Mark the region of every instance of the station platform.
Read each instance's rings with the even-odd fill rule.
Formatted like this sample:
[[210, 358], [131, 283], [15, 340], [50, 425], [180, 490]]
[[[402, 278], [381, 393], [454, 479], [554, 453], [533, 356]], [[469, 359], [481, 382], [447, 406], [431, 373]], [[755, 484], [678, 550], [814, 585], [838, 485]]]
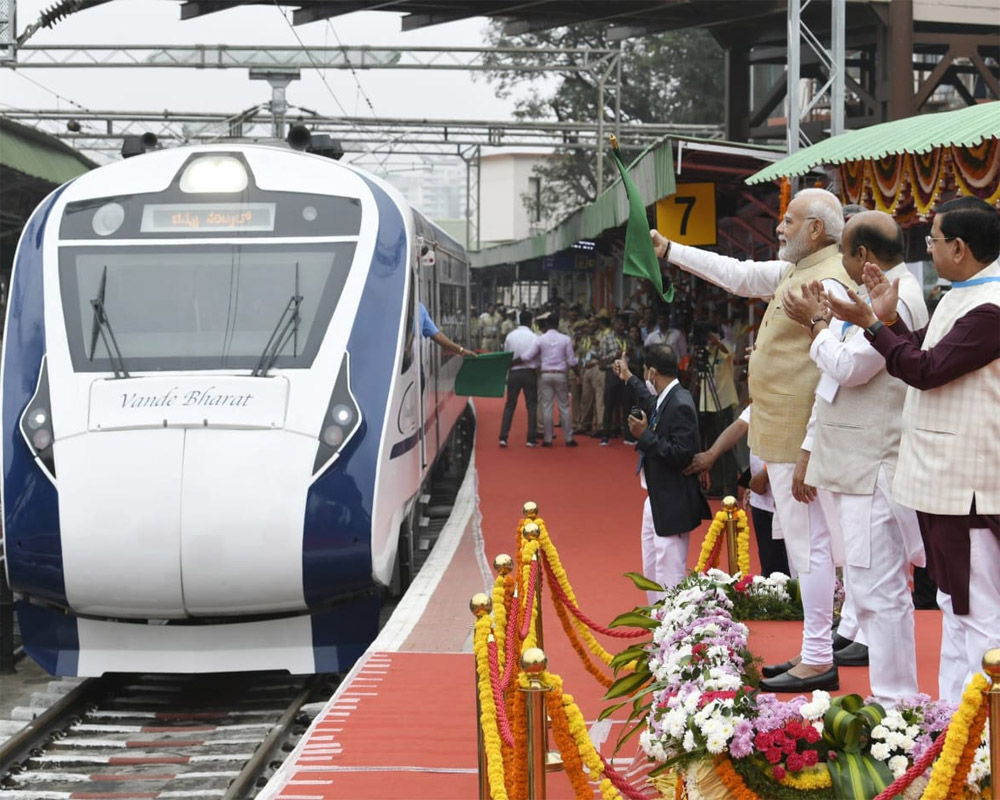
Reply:
[[[584, 614], [603, 624], [646, 600], [623, 573], [642, 570], [639, 537], [644, 494], [635, 475], [636, 452], [618, 439], [601, 448], [598, 439], [582, 437], [577, 448], [566, 448], [558, 428], [553, 448], [526, 448], [524, 407], [519, 407], [506, 449], [497, 446], [503, 399], [476, 398], [477, 430], [474, 455], [451, 518], [420, 574], [377, 639], [344, 680], [289, 758], [257, 797], [261, 800], [471, 800], [478, 798], [475, 672], [471, 641], [473, 618], [467, 605], [472, 595], [493, 586], [491, 563], [498, 553], [511, 553], [523, 502], [536, 501]], [[567, 641], [547, 596], [543, 602], [544, 645], [551, 672], [559, 674], [584, 714], [598, 750], [609, 760], [625, 710], [606, 723], [594, 723], [604, 706], [603, 688], [588, 674]], [[767, 663], [781, 662], [799, 651], [801, 622], [750, 622], [750, 648]], [[921, 691], [935, 697], [940, 634], [940, 611], [917, 611], [918, 678]], [[867, 668], [840, 668], [840, 693], [869, 694]], [[640, 782], [647, 767], [629, 745], [612, 762], [617, 770]], [[570, 800], [575, 796], [564, 773], [551, 773], [547, 780], [548, 800]], [[707, 521], [692, 538], [688, 565], [695, 565]], [[624, 649], [621, 641], [597, 636], [609, 651]], [[759, 570], [751, 536], [752, 566]]]

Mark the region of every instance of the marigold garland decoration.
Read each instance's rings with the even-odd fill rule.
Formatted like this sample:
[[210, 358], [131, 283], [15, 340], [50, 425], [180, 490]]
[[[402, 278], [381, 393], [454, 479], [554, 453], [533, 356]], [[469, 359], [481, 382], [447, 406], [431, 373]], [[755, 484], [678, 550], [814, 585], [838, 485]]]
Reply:
[[[702, 543], [698, 562], [695, 568], [696, 572], [703, 573], [712, 568], [718, 566], [721, 543], [720, 539], [725, 529], [728, 518], [726, 511], [720, 510], [715, 516], [708, 530]], [[737, 540], [737, 566], [741, 574], [745, 576], [750, 574], [750, 536], [748, 519], [745, 510], [739, 509], [734, 516], [736, 524]]]
[[740, 508], [736, 513], [737, 545], [737, 559], [739, 569], [742, 575], [746, 576], [750, 574], [749, 525], [746, 512]]
[[493, 627], [497, 650], [497, 659], [502, 675], [506, 663], [505, 659], [507, 616], [505, 577], [498, 575], [495, 580], [492, 593], [492, 605]]
[[709, 562], [717, 541], [725, 527], [727, 516], [723, 510], [716, 513], [716, 514], [706, 534], [702, 544], [699, 559], [695, 568], [697, 572], [704, 572], [712, 566]]
[[613, 682], [612, 678], [603, 674], [600, 670], [591, 660], [576, 634], [569, 617], [569, 613], [561, 603], [555, 602], [554, 607], [565, 633], [573, 648], [586, 670], [605, 688], [609, 688]]
[[[578, 608], [579, 604], [569, 582], [568, 577], [562, 565], [557, 551], [549, 536], [544, 521], [536, 520], [540, 529], [539, 543], [551, 570], [564, 594], [571, 603]], [[570, 622], [584, 641], [591, 653], [609, 665], [613, 657], [596, 639], [590, 630], [574, 616], [570, 616]], [[559, 604], [553, 595], [553, 602], [558, 608]]]
[[842, 193], [842, 199], [845, 204], [861, 204], [864, 186], [865, 168], [863, 160], [842, 163], [839, 168], [840, 174], [840, 182]]
[[492, 623], [490, 616], [484, 614], [475, 621], [474, 646], [477, 669], [478, 691], [480, 706], [480, 725], [487, 762], [487, 769], [492, 800], [507, 800], [507, 795], [500, 736], [497, 723], [497, 712], [490, 677], [488, 650], [488, 640]]
[[[976, 673], [963, 693], [961, 704], [958, 710], [952, 718], [941, 754], [932, 769], [930, 780], [920, 800], [949, 800], [957, 795], [951, 794], [951, 788], [956, 780], [960, 780], [959, 786], [963, 786], [966, 775], [958, 772], [964, 754], [970, 739], [971, 730], [978, 716], [980, 707], [983, 703], [983, 693], [988, 686], [984, 675]], [[979, 741], [977, 736], [973, 743], [977, 746]]]
[[736, 772], [729, 758], [718, 758], [715, 764], [716, 774], [730, 792], [730, 797], [734, 800], [762, 800], [757, 794], [746, 786], [741, 776]]
[[781, 180], [779, 199], [779, 208], [778, 215], [779, 221], [783, 219], [791, 198], [791, 185], [788, 177], [783, 176]]
[[954, 169], [955, 180], [962, 193], [980, 198], [991, 204], [995, 205], [1000, 197], [1000, 140], [993, 138], [984, 140], [976, 146], [957, 147], [953, 145], [950, 149], [951, 159]]

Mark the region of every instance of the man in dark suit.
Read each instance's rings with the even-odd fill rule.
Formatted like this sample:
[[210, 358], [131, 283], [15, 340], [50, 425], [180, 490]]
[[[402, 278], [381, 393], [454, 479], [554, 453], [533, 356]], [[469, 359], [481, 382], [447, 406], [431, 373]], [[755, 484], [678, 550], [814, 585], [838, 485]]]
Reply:
[[[678, 584], [685, 576], [690, 532], [712, 516], [696, 475], [685, 476], [683, 472], [699, 449], [698, 416], [692, 396], [678, 381], [678, 358], [673, 348], [665, 344], [654, 344], [645, 348], [644, 361], [645, 382], [632, 374], [624, 357], [615, 362], [613, 373], [627, 384], [633, 395], [635, 408], [628, 418], [630, 431], [637, 441], [639, 460], [637, 472], [648, 495], [643, 505], [642, 541], [643, 574], [667, 588]], [[664, 597], [661, 593], [648, 593], [651, 604]]]

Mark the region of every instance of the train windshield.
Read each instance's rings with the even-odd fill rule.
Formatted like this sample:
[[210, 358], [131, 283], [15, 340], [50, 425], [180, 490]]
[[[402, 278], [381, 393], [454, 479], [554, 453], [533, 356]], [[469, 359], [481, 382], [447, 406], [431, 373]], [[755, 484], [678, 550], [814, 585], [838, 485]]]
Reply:
[[[118, 355], [129, 371], [166, 370], [255, 369], [278, 327], [287, 332], [272, 365], [277, 368], [306, 368], [313, 362], [345, 284], [356, 246], [353, 242], [296, 245], [191, 245], [60, 248], [60, 281], [71, 358], [76, 372], [114, 371]], [[298, 321], [288, 326], [278, 321], [289, 318], [289, 304], [298, 309]], [[106, 325], [100, 324], [95, 303], [102, 310]]]

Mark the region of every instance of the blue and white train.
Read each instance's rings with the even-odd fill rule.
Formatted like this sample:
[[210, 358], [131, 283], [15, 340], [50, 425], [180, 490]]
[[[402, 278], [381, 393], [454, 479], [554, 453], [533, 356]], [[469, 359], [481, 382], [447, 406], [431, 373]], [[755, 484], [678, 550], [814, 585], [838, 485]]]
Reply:
[[156, 151], [94, 170], [57, 189], [33, 212], [16, 251], [2, 351], [2, 500], [6, 562], [26, 652], [52, 674], [94, 676], [107, 672], [336, 671], [348, 668], [376, 635], [381, 594], [398, 573], [399, 545], [423, 483], [467, 406], [452, 390], [460, 361], [418, 335], [420, 300], [452, 338], [464, 341], [468, 300], [468, 265], [463, 248], [415, 211], [387, 183], [331, 159], [279, 147], [225, 144]]

